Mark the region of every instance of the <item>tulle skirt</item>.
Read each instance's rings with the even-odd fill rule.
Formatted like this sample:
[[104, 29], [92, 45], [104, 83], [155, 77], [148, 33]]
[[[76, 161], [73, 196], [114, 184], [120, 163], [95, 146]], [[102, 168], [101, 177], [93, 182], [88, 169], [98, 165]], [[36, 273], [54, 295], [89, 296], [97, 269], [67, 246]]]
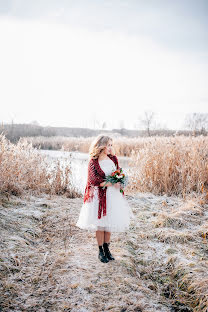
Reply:
[[127, 201], [125, 197], [120, 191], [120, 190], [113, 186], [109, 186], [111, 187], [107, 187], [106, 194], [106, 216], [101, 215], [101, 219], [98, 219], [98, 206], [99, 202], [98, 197], [98, 188], [95, 187], [95, 191], [93, 199], [91, 202], [86, 202], [82, 205], [77, 223], [76, 224], [79, 228], [84, 229], [90, 231], [97, 231], [97, 230], [113, 232], [124, 232], [129, 229], [131, 218], [135, 218], [132, 210]]

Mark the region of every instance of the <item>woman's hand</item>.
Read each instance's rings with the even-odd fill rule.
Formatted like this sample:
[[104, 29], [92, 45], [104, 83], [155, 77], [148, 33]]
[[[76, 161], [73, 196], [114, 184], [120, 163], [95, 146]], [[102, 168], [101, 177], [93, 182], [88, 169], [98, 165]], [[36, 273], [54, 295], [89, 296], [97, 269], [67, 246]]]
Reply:
[[121, 187], [121, 183], [119, 182], [118, 182], [113, 185], [117, 188], [120, 188]]

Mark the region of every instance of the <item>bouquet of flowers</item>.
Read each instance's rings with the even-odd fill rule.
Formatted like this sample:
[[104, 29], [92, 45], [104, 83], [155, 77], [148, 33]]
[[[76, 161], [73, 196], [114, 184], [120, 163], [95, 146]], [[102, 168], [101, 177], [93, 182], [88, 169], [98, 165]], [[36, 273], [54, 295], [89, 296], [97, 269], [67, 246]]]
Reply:
[[[113, 171], [110, 175], [106, 176], [105, 180], [106, 182], [103, 187], [104, 190], [106, 184], [109, 182], [111, 182], [113, 184], [120, 182], [124, 188], [128, 183], [128, 177], [125, 173], [124, 175], [122, 168], [120, 168], [115, 171]], [[123, 189], [120, 189], [120, 192], [123, 193], [124, 193]]]

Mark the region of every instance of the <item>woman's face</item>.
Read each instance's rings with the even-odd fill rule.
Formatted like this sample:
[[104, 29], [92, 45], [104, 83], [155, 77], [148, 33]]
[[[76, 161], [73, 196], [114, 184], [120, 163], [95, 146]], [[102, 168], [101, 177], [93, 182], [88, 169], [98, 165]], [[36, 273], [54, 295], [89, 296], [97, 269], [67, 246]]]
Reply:
[[109, 141], [108, 142], [106, 148], [105, 147], [104, 151], [106, 154], [111, 154], [112, 150], [112, 140], [111, 140]]

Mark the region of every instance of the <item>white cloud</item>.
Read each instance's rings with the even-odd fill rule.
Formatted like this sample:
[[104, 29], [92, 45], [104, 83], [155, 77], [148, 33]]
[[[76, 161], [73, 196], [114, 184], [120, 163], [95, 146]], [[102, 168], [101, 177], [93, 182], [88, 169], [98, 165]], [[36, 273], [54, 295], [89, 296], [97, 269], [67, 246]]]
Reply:
[[[207, 102], [199, 99], [208, 97], [207, 86], [207, 64], [203, 64], [187, 55], [172, 53], [142, 36], [132, 36], [113, 31], [93, 32], [60, 24], [46, 23], [35, 21], [21, 21], [14, 19], [5, 18], [0, 20], [0, 35], [1, 39], [0, 62], [0, 84], [2, 89], [0, 94], [1, 112], [1, 118], [10, 121], [12, 115], [16, 122], [29, 122], [36, 119], [43, 125], [47, 124], [63, 126], [80, 125], [91, 119], [95, 111], [97, 118], [108, 120], [118, 120], [125, 119], [131, 125], [140, 113], [147, 109], [164, 114], [178, 113], [179, 121], [182, 114], [194, 111], [206, 111]], [[174, 127], [174, 123], [170, 119], [169, 124]], [[180, 126], [175, 122], [176, 127]]]

